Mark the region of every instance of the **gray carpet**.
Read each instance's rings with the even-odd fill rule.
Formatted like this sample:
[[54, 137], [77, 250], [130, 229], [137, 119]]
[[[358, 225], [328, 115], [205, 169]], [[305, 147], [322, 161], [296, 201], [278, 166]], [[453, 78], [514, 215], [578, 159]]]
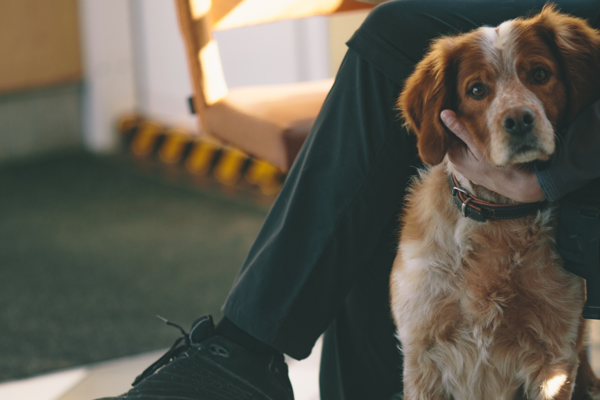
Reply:
[[266, 214], [266, 209], [241, 199], [233, 199], [161, 180], [139, 172], [128, 163], [113, 157], [96, 157], [85, 154], [73, 154], [54, 158], [0, 166], [0, 381], [167, 347], [179, 336], [178, 331], [161, 323], [154, 315], [159, 314], [188, 328], [191, 322], [200, 314], [211, 313], [217, 316], [234, 278]]

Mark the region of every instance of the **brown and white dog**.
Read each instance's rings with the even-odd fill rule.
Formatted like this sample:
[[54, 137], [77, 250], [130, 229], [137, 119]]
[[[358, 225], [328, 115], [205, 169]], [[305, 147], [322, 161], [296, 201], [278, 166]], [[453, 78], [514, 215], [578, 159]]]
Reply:
[[448, 177], [454, 172], [456, 186], [481, 200], [503, 205], [515, 202], [470, 182], [454, 171], [444, 155], [453, 140], [438, 116], [443, 109], [452, 109], [471, 133], [473, 141], [492, 165], [502, 168], [548, 159], [555, 151], [558, 131], [565, 127], [581, 109], [600, 96], [600, 33], [590, 28], [584, 20], [562, 14], [548, 6], [533, 18], [511, 20], [495, 28], [484, 27], [463, 35], [438, 39], [407, 81], [398, 103], [409, 130], [416, 133], [420, 158], [431, 167], [416, 180], [407, 198], [399, 248], [391, 277], [391, 305], [404, 358], [404, 400], [600, 399], [600, 386], [589, 365], [584, 347], [585, 323], [580, 314], [585, 300], [585, 290], [582, 279], [564, 270], [554, 244], [556, 222], [554, 206], [537, 207], [530, 215], [510, 219], [488, 217], [484, 223], [469, 219], [451, 200], [452, 188]]

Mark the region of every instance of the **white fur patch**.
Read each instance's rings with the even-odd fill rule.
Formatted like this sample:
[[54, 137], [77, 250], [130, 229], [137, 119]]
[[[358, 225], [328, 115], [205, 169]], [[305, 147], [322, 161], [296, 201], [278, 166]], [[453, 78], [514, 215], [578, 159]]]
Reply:
[[496, 28], [497, 36], [496, 47], [501, 50], [507, 48], [510, 41], [512, 40], [513, 36], [512, 31], [513, 33], [513, 21], [509, 20], [504, 22]]
[[492, 54], [496, 54], [498, 50], [501, 50], [501, 47], [498, 46], [498, 34], [497, 29], [490, 27], [482, 27], [480, 30], [482, 34], [482, 48], [486, 51]]
[[514, 73], [515, 69], [515, 32], [513, 28], [513, 21], [510, 20], [503, 23], [496, 28], [488, 27], [484, 27], [480, 29], [481, 34], [481, 47], [488, 62], [495, 67], [498, 73], [507, 72]]

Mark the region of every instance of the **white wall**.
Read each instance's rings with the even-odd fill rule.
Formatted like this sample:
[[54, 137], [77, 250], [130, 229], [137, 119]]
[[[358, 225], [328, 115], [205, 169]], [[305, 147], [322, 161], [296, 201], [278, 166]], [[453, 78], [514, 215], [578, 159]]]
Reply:
[[[329, 76], [328, 35], [327, 20], [321, 17], [300, 20], [286, 21], [216, 32], [215, 37], [219, 47], [226, 80], [229, 88], [256, 85], [289, 83], [310, 80], [325, 79]], [[132, 7], [132, 28], [134, 44], [135, 75], [137, 106], [141, 113], [168, 123], [195, 129], [195, 118], [189, 115], [187, 100], [192, 91], [184, 48], [177, 21], [174, 2], [165, 0], [130, 0]]]
[[117, 119], [125, 113], [133, 111], [135, 107], [134, 74], [129, 2], [120, 0], [79, 0], [80, 25], [84, 71], [83, 106], [83, 123], [84, 127], [83, 140], [85, 146], [94, 151], [109, 151], [114, 149], [117, 143], [115, 131]]
[[325, 17], [314, 17], [304, 19], [279, 21], [273, 23], [215, 32], [215, 37], [219, 47], [226, 79], [230, 88], [244, 86], [288, 83], [324, 79], [329, 78], [328, 33], [328, 25]]
[[[134, 110], [164, 123], [196, 130], [196, 120], [189, 112], [187, 101], [192, 92], [184, 47], [178, 26], [174, 0], [79, 0], [85, 75], [84, 114], [84, 142], [91, 150], [102, 151], [114, 149], [117, 142], [115, 128], [118, 117]], [[253, 85], [278, 84], [329, 78], [328, 22], [323, 16], [309, 19], [281, 21], [274, 23], [217, 32], [215, 36], [220, 50], [225, 75], [229, 88]]]
[[177, 19], [174, 1], [168, 0], [130, 0], [132, 11], [131, 29], [133, 34], [136, 96], [137, 108], [140, 113], [167, 123], [174, 124], [195, 129], [195, 118], [189, 114], [187, 99], [192, 92], [184, 47], [177, 23]]

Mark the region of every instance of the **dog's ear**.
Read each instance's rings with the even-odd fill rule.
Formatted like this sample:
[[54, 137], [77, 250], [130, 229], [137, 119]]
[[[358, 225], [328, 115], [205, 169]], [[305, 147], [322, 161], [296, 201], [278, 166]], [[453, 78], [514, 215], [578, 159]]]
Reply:
[[600, 32], [590, 27], [586, 21], [582, 19], [559, 13], [553, 5], [546, 5], [538, 16], [533, 18], [545, 36], [549, 37], [549, 44], [554, 47], [562, 67], [568, 90], [568, 102], [569, 106], [566, 122], [570, 122], [583, 108], [600, 98]]
[[451, 108], [456, 76], [454, 62], [455, 39], [446, 37], [436, 40], [432, 45], [428, 54], [416, 67], [412, 75], [406, 80], [405, 85], [397, 104], [400, 110], [407, 129], [417, 135], [417, 144], [419, 155], [422, 161], [429, 165], [437, 165], [443, 160], [450, 143], [450, 138], [443, 123], [439, 117], [442, 110]]

